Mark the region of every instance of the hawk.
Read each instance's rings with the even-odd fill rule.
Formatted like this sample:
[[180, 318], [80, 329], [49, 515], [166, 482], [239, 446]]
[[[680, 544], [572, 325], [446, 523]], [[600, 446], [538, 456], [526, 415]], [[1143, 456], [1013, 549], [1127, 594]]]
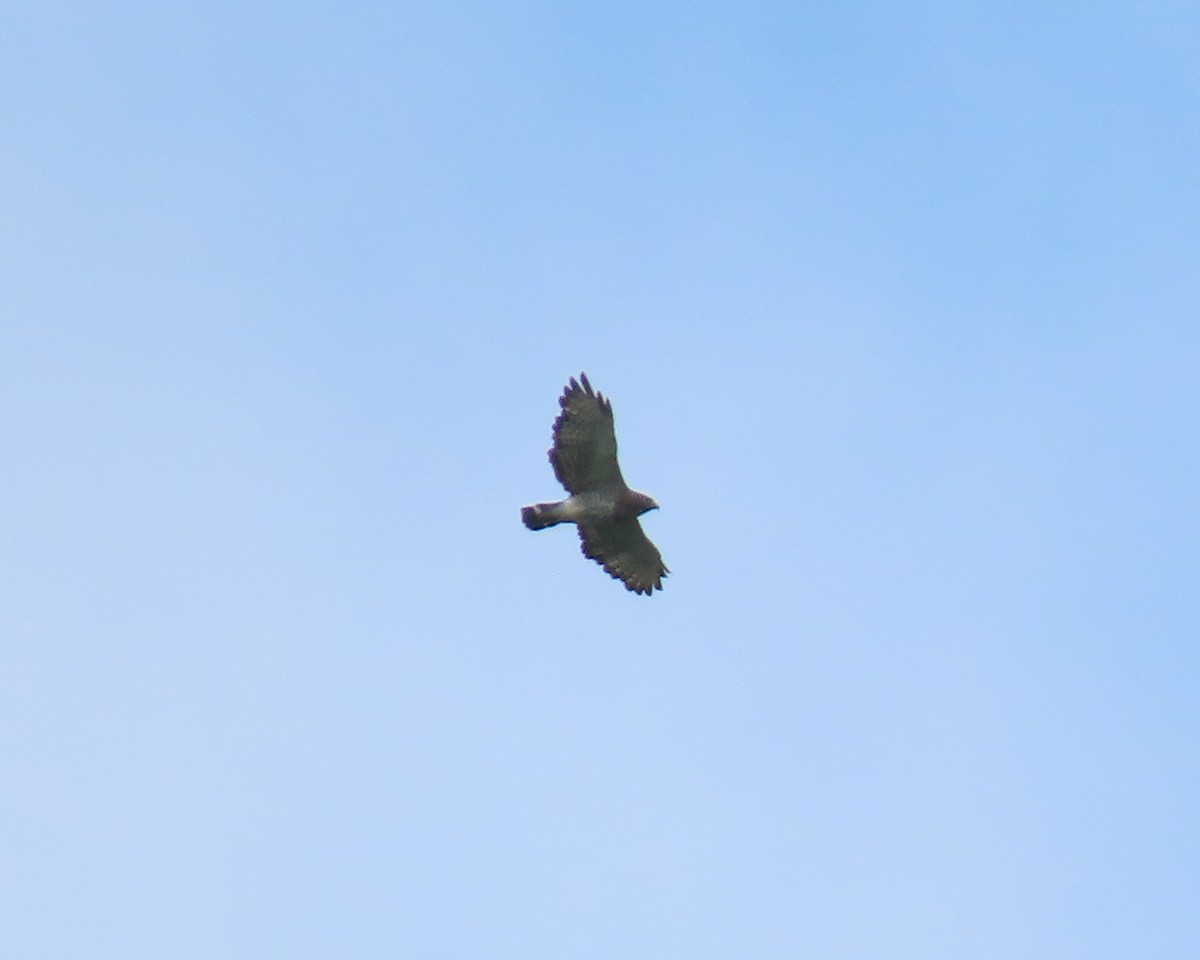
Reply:
[[669, 574], [659, 552], [643, 531], [637, 517], [659, 506], [651, 497], [630, 489], [624, 481], [618, 464], [613, 415], [610, 401], [591, 386], [585, 373], [578, 380], [572, 377], [559, 400], [562, 410], [553, 425], [553, 443], [548, 456], [557, 478], [570, 495], [566, 500], [523, 507], [521, 513], [524, 524], [533, 531], [567, 522], [577, 524], [583, 555], [600, 563], [611, 576], [623, 582], [628, 590], [647, 595], [662, 588], [662, 578]]

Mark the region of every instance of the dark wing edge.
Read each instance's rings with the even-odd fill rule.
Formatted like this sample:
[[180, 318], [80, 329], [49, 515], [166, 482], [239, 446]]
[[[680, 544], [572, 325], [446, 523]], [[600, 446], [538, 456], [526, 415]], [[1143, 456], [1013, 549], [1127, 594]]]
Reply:
[[645, 534], [637, 519], [611, 523], [591, 524], [578, 524], [583, 555], [599, 563], [610, 576], [624, 583], [626, 589], [638, 594], [651, 595], [654, 591], [663, 589], [662, 581], [669, 573], [658, 550]]
[[[607, 430], [612, 446], [613, 468], [616, 480], [622, 483], [619, 466], [616, 462], [616, 446], [611, 401], [601, 393], [593, 389], [585, 373], [581, 372], [579, 380], [572, 376], [559, 399], [561, 411], [552, 427], [553, 443], [547, 454], [558, 482], [571, 494], [583, 492], [587, 487], [578, 482], [579, 478], [570, 476], [573, 469], [579, 467], [579, 463], [564, 463], [560, 453], [560, 437], [573, 418], [582, 422], [587, 418], [588, 406], [579, 406], [580, 402], [592, 401], [591, 410], [599, 413], [603, 426]], [[589, 459], [594, 458], [595, 450], [589, 452]]]

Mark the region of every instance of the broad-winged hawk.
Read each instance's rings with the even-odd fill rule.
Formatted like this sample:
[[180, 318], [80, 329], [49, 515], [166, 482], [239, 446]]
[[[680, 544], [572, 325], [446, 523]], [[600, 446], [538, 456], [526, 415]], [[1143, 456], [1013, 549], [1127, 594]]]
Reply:
[[570, 495], [566, 500], [523, 507], [520, 514], [526, 526], [534, 531], [565, 522], [576, 523], [585, 556], [600, 563], [611, 576], [624, 582], [627, 589], [645, 596], [662, 589], [662, 578], [669, 574], [658, 550], [643, 532], [637, 517], [659, 506], [650, 496], [631, 490], [623, 480], [617, 458], [617, 445], [610, 401], [592, 388], [585, 373], [578, 380], [571, 378], [559, 401], [562, 410], [553, 426], [553, 444], [548, 455], [557, 478]]

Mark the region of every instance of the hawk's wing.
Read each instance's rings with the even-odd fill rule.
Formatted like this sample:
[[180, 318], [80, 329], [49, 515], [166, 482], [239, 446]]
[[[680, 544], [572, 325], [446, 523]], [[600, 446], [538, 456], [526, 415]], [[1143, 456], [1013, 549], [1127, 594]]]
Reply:
[[600, 563], [611, 576], [624, 582], [626, 588], [636, 593], [650, 594], [656, 589], [662, 590], [661, 579], [669, 573], [663, 562], [659, 551], [645, 535], [638, 520], [633, 519], [613, 522], [578, 524], [584, 555]]
[[617, 449], [611, 405], [608, 399], [593, 390], [586, 376], [582, 373], [579, 383], [572, 377], [559, 401], [562, 411], [553, 425], [553, 446], [548, 453], [557, 479], [569, 493], [576, 494], [624, 484], [617, 461]]

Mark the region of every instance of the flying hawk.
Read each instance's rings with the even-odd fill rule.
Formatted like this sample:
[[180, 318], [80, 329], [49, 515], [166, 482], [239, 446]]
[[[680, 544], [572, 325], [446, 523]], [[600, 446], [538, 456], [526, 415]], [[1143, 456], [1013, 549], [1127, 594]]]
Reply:
[[562, 410], [553, 426], [553, 444], [548, 455], [556, 476], [570, 496], [562, 501], [523, 507], [520, 516], [529, 529], [538, 530], [565, 522], [576, 523], [584, 556], [600, 563], [611, 576], [623, 582], [628, 590], [647, 595], [662, 588], [662, 578], [669, 573], [658, 550], [643, 532], [637, 516], [659, 507], [651, 497], [630, 489], [623, 480], [617, 458], [617, 445], [610, 401], [592, 388], [585, 373], [577, 381], [572, 376], [559, 401]]

